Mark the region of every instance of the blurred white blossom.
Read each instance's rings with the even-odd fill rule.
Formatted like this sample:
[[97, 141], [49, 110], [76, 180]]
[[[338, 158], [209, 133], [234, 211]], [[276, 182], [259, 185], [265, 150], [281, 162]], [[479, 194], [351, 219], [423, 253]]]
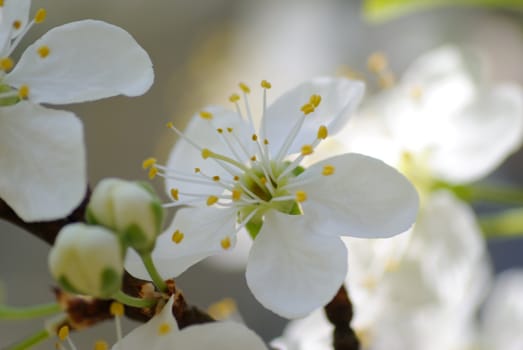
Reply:
[[79, 204], [87, 188], [82, 123], [73, 113], [44, 107], [39, 104], [67, 104], [94, 100], [117, 95], [137, 96], [148, 90], [153, 81], [152, 64], [147, 54], [125, 30], [102, 21], [86, 20], [69, 23], [52, 29], [25, 50], [16, 65], [10, 57], [27, 31], [35, 24], [42, 22], [47, 14], [44, 9], [38, 10], [34, 18], [29, 20], [31, 0], [5, 0], [0, 8], [0, 197], [6, 201], [22, 219], [27, 221], [48, 220], [62, 217], [68, 214]]

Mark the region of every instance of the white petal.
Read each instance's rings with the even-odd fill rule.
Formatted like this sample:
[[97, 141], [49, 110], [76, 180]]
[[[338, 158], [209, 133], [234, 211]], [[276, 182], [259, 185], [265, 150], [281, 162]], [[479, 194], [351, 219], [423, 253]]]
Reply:
[[[346, 154], [327, 159], [312, 166], [296, 179], [315, 179], [301, 188], [307, 193], [308, 199], [302, 203], [304, 214], [316, 218], [310, 221], [316, 230], [325, 234], [336, 235], [344, 235], [367, 238], [377, 238], [388, 237], [406, 231], [414, 222], [418, 209], [418, 195], [411, 183], [401, 174], [381, 161], [365, 156], [357, 154]], [[328, 176], [321, 176], [324, 165], [331, 165], [335, 167], [335, 174]]]
[[215, 322], [199, 325], [195, 325], [184, 328], [176, 339], [176, 348], [182, 349], [201, 350], [206, 350], [210, 349], [217, 350], [268, 350], [258, 335], [241, 324], [233, 322]]
[[[172, 308], [174, 301], [174, 297], [172, 296], [160, 312], [146, 323], [136, 328], [125, 336], [122, 340], [116, 343], [112, 348], [114, 350], [118, 350], [122, 349], [129, 350], [144, 350], [142, 349], [158, 350], [171, 348], [173, 344], [176, 344], [177, 339], [180, 334], [177, 323], [172, 313]], [[168, 327], [170, 331], [162, 335], [158, 334], [161, 327]]]
[[310, 315], [305, 318], [291, 321], [285, 328], [283, 334], [279, 337], [271, 341], [271, 346], [277, 349], [288, 350], [332, 350], [332, 337], [334, 328], [327, 319], [323, 310], [321, 309], [315, 311]]
[[[17, 87], [26, 84], [30, 89], [29, 97], [32, 101], [40, 103], [64, 104], [88, 101], [118, 95], [137, 96], [147, 91], [152, 84], [154, 76], [150, 59], [146, 52], [140, 47], [131, 35], [119, 27], [101, 21], [85, 20], [63, 25], [52, 29], [26, 49], [15, 68], [5, 77], [5, 83]], [[41, 59], [37, 49], [44, 45], [51, 50], [47, 57]]]
[[302, 114], [301, 107], [308, 102], [311, 95], [317, 94], [322, 97], [321, 103], [312, 114], [307, 115], [303, 127], [293, 143], [289, 153], [298, 152], [302, 145], [309, 144], [315, 140], [319, 126], [323, 125], [327, 126], [330, 133], [332, 134], [340, 130], [344, 126], [350, 115], [360, 103], [364, 92], [364, 84], [359, 81], [355, 81], [339, 78], [335, 79], [329, 78], [317, 78], [302, 84], [278, 98], [267, 110], [263, 122], [266, 128], [266, 136], [270, 144], [270, 149], [273, 154], [277, 153], [287, 138], [289, 133]]
[[271, 211], [266, 214], [263, 226], [254, 243], [250, 254], [246, 272], [247, 283], [252, 292], [259, 302], [268, 309], [284, 317], [291, 318], [303, 317], [315, 309], [323, 306], [332, 299], [342, 284], [345, 277], [347, 268], [346, 263], [347, 253], [344, 245], [340, 238], [321, 235], [314, 231], [313, 218], [306, 215], [287, 215], [275, 211]]
[[[206, 148], [212, 151], [226, 156], [235, 159], [233, 154], [224, 142], [217, 130], [219, 128], [223, 129], [223, 135], [227, 137], [231, 136], [226, 129], [233, 128], [233, 132], [239, 137], [251, 155], [253, 155], [255, 145], [251, 138], [251, 134], [248, 124], [235, 112], [219, 107], [205, 107], [203, 111], [210, 112], [213, 116], [212, 120], [202, 119], [198, 113], [192, 117], [191, 121], [184, 132], [185, 136], [202, 148]], [[203, 173], [209, 176], [218, 176], [231, 181], [233, 177], [214, 160], [209, 158], [204, 160], [201, 155], [201, 151], [194, 147], [184, 139], [179, 139], [172, 150], [167, 163], [167, 166], [172, 169], [190, 174], [194, 174], [194, 168], [200, 168]], [[223, 188], [215, 185], [208, 186], [197, 183], [183, 182], [171, 179], [166, 179], [166, 189], [169, 194], [170, 188], [178, 188], [182, 191], [192, 193], [198, 193], [208, 195], [222, 193]], [[227, 165], [236, 171], [236, 168], [229, 164]], [[245, 157], [239, 150], [237, 145], [238, 152], [241, 156]], [[180, 199], [185, 198], [181, 194]]]
[[508, 270], [499, 275], [491, 295], [488, 300], [485, 306], [483, 316], [483, 339], [485, 343], [486, 349], [498, 349], [517, 350], [523, 348], [523, 338], [521, 333], [523, 322], [523, 300], [521, 296], [523, 295], [523, 269], [516, 269]]
[[467, 182], [474, 181], [486, 175], [497, 167], [510, 154], [519, 148], [523, 139], [523, 92], [519, 86], [506, 84], [498, 86], [480, 96], [476, 100], [453, 116], [449, 129], [441, 143], [430, 155], [430, 166], [439, 178], [453, 182]]
[[73, 113], [45, 108], [28, 102], [21, 102], [15, 105], [0, 108], [0, 195], [15, 211], [23, 219], [27, 221], [50, 220], [66, 216], [81, 202], [87, 186], [82, 124]]
[[[233, 208], [226, 209], [204, 208], [183, 208], [178, 210], [173, 221], [168, 229], [158, 237], [152, 256], [159, 273], [165, 278], [177, 277], [192, 265], [207, 257], [225, 251], [221, 246], [222, 239], [228, 236], [232, 245], [229, 249], [233, 249], [235, 242], [235, 225], [237, 218], [237, 210]], [[125, 265], [126, 269], [136, 277], [151, 280], [139, 258], [134, 252], [129, 252]], [[182, 241], [177, 244], [172, 241], [172, 235], [177, 230], [184, 234]]]

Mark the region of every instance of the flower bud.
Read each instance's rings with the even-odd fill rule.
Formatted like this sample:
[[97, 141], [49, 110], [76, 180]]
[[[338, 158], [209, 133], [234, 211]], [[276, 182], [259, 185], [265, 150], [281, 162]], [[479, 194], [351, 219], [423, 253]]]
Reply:
[[109, 230], [99, 226], [92, 226], [79, 223], [65, 226], [59, 233], [55, 243], [50, 252], [48, 260], [51, 274], [64, 290], [72, 293], [88, 295], [103, 298], [109, 298], [116, 292], [120, 290], [124, 268], [123, 269], [124, 250], [117, 236]]
[[142, 254], [150, 252], [154, 247], [156, 238], [162, 229], [163, 213], [163, 208], [159, 199], [151, 188], [145, 184], [110, 178], [102, 180], [93, 191], [87, 210], [87, 222], [105, 226], [117, 232], [124, 242]]

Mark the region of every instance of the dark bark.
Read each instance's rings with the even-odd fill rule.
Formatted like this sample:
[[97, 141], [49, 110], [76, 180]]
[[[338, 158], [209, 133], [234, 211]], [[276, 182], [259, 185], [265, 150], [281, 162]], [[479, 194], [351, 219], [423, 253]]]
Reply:
[[333, 337], [333, 346], [335, 350], [359, 350], [360, 348], [359, 342], [357, 336], [350, 326], [353, 315], [353, 308], [347, 292], [344, 286], [342, 286], [331, 302], [328, 303], [324, 308], [325, 313], [330, 323], [334, 326]]

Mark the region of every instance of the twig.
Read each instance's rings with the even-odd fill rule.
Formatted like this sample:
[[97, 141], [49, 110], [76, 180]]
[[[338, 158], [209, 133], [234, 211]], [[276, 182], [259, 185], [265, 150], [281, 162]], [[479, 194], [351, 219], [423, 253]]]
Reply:
[[334, 327], [333, 336], [333, 345], [335, 350], [360, 350], [360, 345], [355, 333], [350, 326], [350, 322], [352, 321], [353, 313], [352, 303], [344, 286], [342, 286], [336, 295], [324, 308], [327, 318]]

